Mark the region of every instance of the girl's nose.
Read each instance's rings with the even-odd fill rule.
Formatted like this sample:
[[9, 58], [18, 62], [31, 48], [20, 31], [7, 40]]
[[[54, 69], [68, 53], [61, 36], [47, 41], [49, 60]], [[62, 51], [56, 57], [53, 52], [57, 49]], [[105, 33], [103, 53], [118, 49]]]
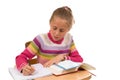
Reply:
[[61, 32], [57, 31], [55, 33], [56, 36], [60, 34], [59, 33]]

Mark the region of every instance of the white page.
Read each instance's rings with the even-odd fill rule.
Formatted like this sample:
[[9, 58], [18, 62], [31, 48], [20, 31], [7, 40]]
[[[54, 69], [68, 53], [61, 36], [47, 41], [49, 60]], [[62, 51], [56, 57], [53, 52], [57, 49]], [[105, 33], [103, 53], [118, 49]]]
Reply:
[[35, 67], [35, 71], [32, 75], [26, 76], [25, 76], [19, 72], [16, 68], [9, 68], [9, 71], [11, 75], [14, 79], [15, 80], [29, 80], [34, 79], [40, 77], [51, 75], [52, 75], [52, 72], [46, 68], [45, 68], [40, 64], [39, 63], [37, 64], [31, 65]]
[[77, 67], [81, 65], [81, 63], [79, 62], [74, 62], [70, 60], [64, 60], [66, 61], [62, 61], [57, 64], [58, 66], [65, 69], [69, 69]]

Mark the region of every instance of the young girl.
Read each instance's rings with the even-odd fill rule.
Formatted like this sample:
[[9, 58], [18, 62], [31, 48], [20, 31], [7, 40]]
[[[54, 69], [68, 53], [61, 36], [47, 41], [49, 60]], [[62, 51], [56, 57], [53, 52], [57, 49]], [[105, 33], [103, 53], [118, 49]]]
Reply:
[[29, 45], [29, 46], [25, 48], [25, 49], [21, 54], [16, 57], [16, 65], [18, 70], [25, 75], [29, 75], [33, 73], [34, 71], [34, 67], [30, 66], [29, 67], [28, 60], [32, 58], [36, 55], [37, 55], [37, 59], [39, 63], [43, 64], [44, 67], [48, 67], [53, 64], [55, 64], [63, 60], [71, 60], [77, 62], [82, 62], [83, 60], [83, 59], [79, 54], [75, 46], [72, 36], [68, 33], [70, 29], [71, 29], [74, 22], [74, 20], [71, 9], [69, 7], [65, 6], [63, 7], [57, 8], [53, 13], [51, 17], [49, 22], [50, 26], [50, 29], [48, 33], [42, 34], [37, 35]]

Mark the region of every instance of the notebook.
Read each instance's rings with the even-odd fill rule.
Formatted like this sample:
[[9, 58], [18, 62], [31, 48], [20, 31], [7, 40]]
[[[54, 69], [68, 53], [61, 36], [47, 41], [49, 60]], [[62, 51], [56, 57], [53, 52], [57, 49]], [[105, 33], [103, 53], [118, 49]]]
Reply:
[[40, 77], [49, 76], [47, 75], [52, 75], [52, 72], [46, 68], [43, 67], [42, 64], [38, 64], [40, 63], [37, 64], [31, 65], [35, 67], [35, 71], [32, 75], [26, 76], [25, 76], [21, 73], [18, 71], [16, 67], [12, 68], [9, 68], [9, 72], [13, 78], [15, 80], [30, 80]]

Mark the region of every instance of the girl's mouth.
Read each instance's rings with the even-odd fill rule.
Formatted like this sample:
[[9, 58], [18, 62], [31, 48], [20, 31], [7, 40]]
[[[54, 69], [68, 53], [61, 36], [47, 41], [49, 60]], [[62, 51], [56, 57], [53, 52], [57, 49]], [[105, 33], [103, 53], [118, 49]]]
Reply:
[[60, 38], [58, 37], [54, 37], [55, 40], [58, 40]]

